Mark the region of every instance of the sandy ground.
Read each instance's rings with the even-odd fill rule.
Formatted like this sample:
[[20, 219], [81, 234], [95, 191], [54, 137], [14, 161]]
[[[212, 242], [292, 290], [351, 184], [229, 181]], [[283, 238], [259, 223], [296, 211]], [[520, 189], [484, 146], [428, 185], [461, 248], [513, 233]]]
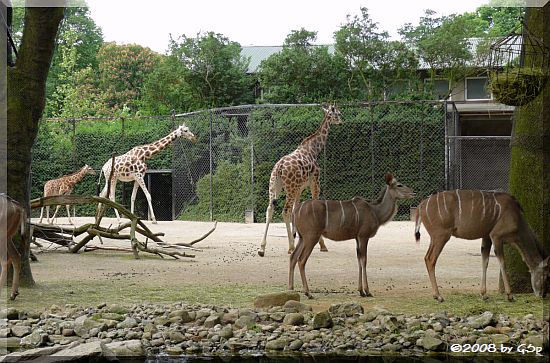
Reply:
[[[42, 282], [61, 280], [104, 281], [121, 278], [139, 279], [141, 283], [178, 285], [191, 284], [217, 285], [228, 283], [286, 286], [288, 279], [288, 247], [284, 223], [275, 223], [270, 226], [265, 257], [258, 257], [257, 252], [265, 224], [218, 223], [216, 231], [197, 245], [201, 250], [194, 259], [162, 260], [156, 257], [144, 258], [138, 261], [129, 256], [98, 251], [73, 255], [50, 251], [38, 254], [40, 262], [32, 266], [35, 280]], [[390, 291], [430, 294], [431, 289], [423, 258], [429, 244], [429, 236], [423, 228], [420, 245], [414, 242], [414, 222], [391, 222], [380, 228], [377, 235], [369, 242], [367, 271], [370, 290], [374, 295]], [[356, 288], [358, 271], [354, 240], [338, 242], [327, 240], [328, 252], [320, 252], [317, 246], [309, 259], [306, 270], [312, 292], [353, 292]], [[445, 247], [438, 261], [436, 272], [439, 285], [446, 291], [479, 292], [481, 271], [480, 240], [469, 241], [452, 238]], [[171, 243], [191, 241], [211, 229], [212, 223], [176, 221], [153, 224], [146, 222], [152, 231], [165, 233], [164, 241]], [[488, 272], [488, 290], [495, 291], [498, 284], [498, 262], [491, 256]], [[104, 239], [104, 246], [118, 246], [129, 247], [129, 243]], [[296, 269], [296, 288], [301, 292], [301, 284], [298, 269]], [[117, 224], [115, 219], [105, 218], [101, 225]], [[77, 218], [77, 225], [92, 221], [92, 218]], [[66, 218], [59, 218], [58, 223], [66, 222]], [[100, 245], [96, 240], [89, 245]]]

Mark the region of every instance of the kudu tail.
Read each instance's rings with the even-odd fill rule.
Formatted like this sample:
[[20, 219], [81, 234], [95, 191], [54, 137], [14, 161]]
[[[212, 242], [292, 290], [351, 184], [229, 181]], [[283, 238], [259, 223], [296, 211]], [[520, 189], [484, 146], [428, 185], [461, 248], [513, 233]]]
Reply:
[[21, 214], [20, 219], [21, 217], [20, 226], [20, 232], [21, 236], [25, 236], [26, 231], [27, 219], [27, 213], [25, 209], [23, 208], [21, 208]]
[[417, 244], [421, 243], [420, 242], [420, 229], [422, 222], [421, 223], [420, 210], [420, 204], [417, 209], [415, 220], [415, 239]]

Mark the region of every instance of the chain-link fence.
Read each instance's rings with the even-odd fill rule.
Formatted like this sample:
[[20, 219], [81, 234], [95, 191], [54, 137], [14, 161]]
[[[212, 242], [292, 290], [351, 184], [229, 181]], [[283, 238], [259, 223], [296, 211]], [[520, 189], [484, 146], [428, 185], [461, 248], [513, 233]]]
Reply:
[[[274, 165], [280, 158], [296, 149], [300, 142], [319, 127], [324, 117], [320, 105], [250, 105], [177, 115], [178, 121], [186, 124], [200, 139], [195, 145], [183, 139], [175, 142], [173, 154], [173, 217], [189, 220], [243, 221], [246, 215], [257, 221], [264, 221], [268, 200], [269, 176]], [[441, 102], [416, 101], [412, 102], [387, 102], [340, 105], [344, 123], [331, 126], [326, 146], [317, 159], [321, 168], [321, 199], [348, 199], [357, 195], [373, 199], [384, 186], [383, 173], [392, 172], [402, 182], [418, 192], [418, 199], [400, 202], [397, 219], [409, 218], [410, 207], [416, 205], [420, 198], [445, 188], [445, 127], [447, 115], [445, 104]], [[276, 206], [275, 218], [279, 218], [284, 202], [284, 194]], [[302, 198], [309, 198], [311, 193], [307, 189]]]
[[[98, 172], [112, 154], [121, 155], [135, 146], [153, 142], [166, 135], [184, 122], [198, 138], [197, 144], [181, 138], [147, 162], [149, 170], [144, 180], [152, 196], [153, 207], [158, 220], [182, 219], [193, 220], [245, 221], [245, 214], [248, 220], [264, 221], [268, 200], [269, 177], [273, 167], [280, 158], [296, 149], [303, 139], [320, 127], [324, 115], [320, 105], [248, 105], [200, 111], [181, 115], [91, 119], [52, 119], [42, 121], [33, 153], [31, 197], [41, 197], [46, 181], [77, 170], [87, 163]], [[383, 173], [392, 172], [403, 183], [411, 187], [418, 195], [417, 199], [400, 202], [396, 219], [408, 219], [411, 207], [416, 206], [420, 199], [436, 191], [455, 188], [507, 189], [509, 153], [509, 137], [461, 136], [459, 114], [452, 102], [426, 101], [407, 102], [381, 102], [339, 105], [343, 118], [343, 124], [331, 126], [326, 145], [318, 157], [321, 173], [321, 199], [349, 199], [357, 195], [370, 199], [375, 198], [384, 186]], [[75, 188], [74, 194], [97, 194], [106, 181], [97, 186], [98, 174], [84, 178]], [[129, 207], [133, 183], [117, 183], [117, 200]], [[140, 189], [136, 202], [137, 215], [147, 218], [147, 203]], [[275, 220], [280, 220], [284, 197], [284, 193], [276, 204]], [[78, 215], [94, 215], [93, 207], [83, 206], [76, 210]], [[311, 198], [308, 188], [301, 199]]]

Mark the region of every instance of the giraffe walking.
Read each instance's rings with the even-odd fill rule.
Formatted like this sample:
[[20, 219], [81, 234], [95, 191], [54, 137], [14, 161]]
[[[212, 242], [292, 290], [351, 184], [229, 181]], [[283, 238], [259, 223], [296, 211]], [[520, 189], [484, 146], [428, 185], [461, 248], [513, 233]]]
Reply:
[[[55, 179], [47, 181], [44, 186], [44, 197], [52, 196], [65, 195], [71, 194], [76, 184], [82, 180], [87, 174], [95, 175], [95, 170], [86, 164], [77, 172]], [[46, 217], [48, 223], [52, 223], [56, 216], [61, 205], [58, 205], [51, 220], [49, 216], [49, 210], [50, 206], [46, 206]], [[71, 215], [69, 205], [66, 206], [69, 223], [74, 224], [71, 219]], [[42, 223], [44, 207], [42, 207], [41, 210], [40, 219], [39, 223]]]
[[[273, 215], [273, 204], [275, 199], [277, 199], [283, 188], [286, 192], [286, 198], [282, 214], [286, 226], [289, 245], [288, 254], [294, 250], [294, 225], [291, 230], [290, 222], [293, 209], [299, 202], [300, 197], [304, 189], [309, 185], [313, 199], [318, 199], [320, 192], [320, 168], [317, 161], [317, 157], [325, 145], [329, 130], [331, 124], [341, 124], [341, 114], [335, 105], [331, 105], [327, 108], [323, 108], [325, 116], [323, 121], [319, 128], [312, 134], [302, 141], [298, 148], [291, 153], [282, 157], [275, 165], [271, 174], [269, 186], [269, 201], [266, 213], [266, 227], [258, 254], [263, 257], [265, 253], [266, 239], [269, 225]], [[321, 236], [319, 240], [321, 251], [328, 251]]]
[[[156, 220], [153, 209], [151, 200], [151, 196], [145, 185], [144, 178], [147, 168], [146, 161], [164, 149], [169, 145], [177, 138], [184, 137], [195, 143], [197, 140], [194, 134], [183, 124], [166, 136], [161, 139], [149, 144], [134, 147], [125, 154], [115, 157], [114, 164], [114, 173], [111, 179], [112, 158], [104, 164], [100, 173], [98, 184], [100, 183], [101, 175], [104, 174], [106, 180], [105, 185], [100, 195], [102, 197], [107, 197], [107, 193], [109, 180], [111, 177], [110, 194], [109, 199], [114, 202], [117, 181], [128, 182], [134, 181], [134, 185], [131, 197], [131, 212], [134, 213], [134, 206], [137, 193], [139, 186], [143, 191], [147, 200], [150, 213], [153, 223], [156, 224]], [[118, 212], [115, 208], [117, 219], [120, 224], [120, 217]]]

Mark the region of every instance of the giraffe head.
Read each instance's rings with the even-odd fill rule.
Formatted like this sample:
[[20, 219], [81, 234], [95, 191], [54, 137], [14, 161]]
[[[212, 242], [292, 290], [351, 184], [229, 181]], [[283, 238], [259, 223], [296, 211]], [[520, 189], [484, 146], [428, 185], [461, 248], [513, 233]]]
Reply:
[[185, 124], [181, 124], [175, 131], [176, 137], [184, 137], [195, 143], [197, 142], [197, 138], [189, 129]]
[[342, 122], [341, 113], [335, 104], [330, 104], [326, 107], [322, 107], [325, 114], [325, 119], [328, 119], [331, 124], [341, 124]]
[[87, 164], [82, 168], [82, 171], [85, 176], [86, 174], [95, 175], [96, 173], [94, 169]]

